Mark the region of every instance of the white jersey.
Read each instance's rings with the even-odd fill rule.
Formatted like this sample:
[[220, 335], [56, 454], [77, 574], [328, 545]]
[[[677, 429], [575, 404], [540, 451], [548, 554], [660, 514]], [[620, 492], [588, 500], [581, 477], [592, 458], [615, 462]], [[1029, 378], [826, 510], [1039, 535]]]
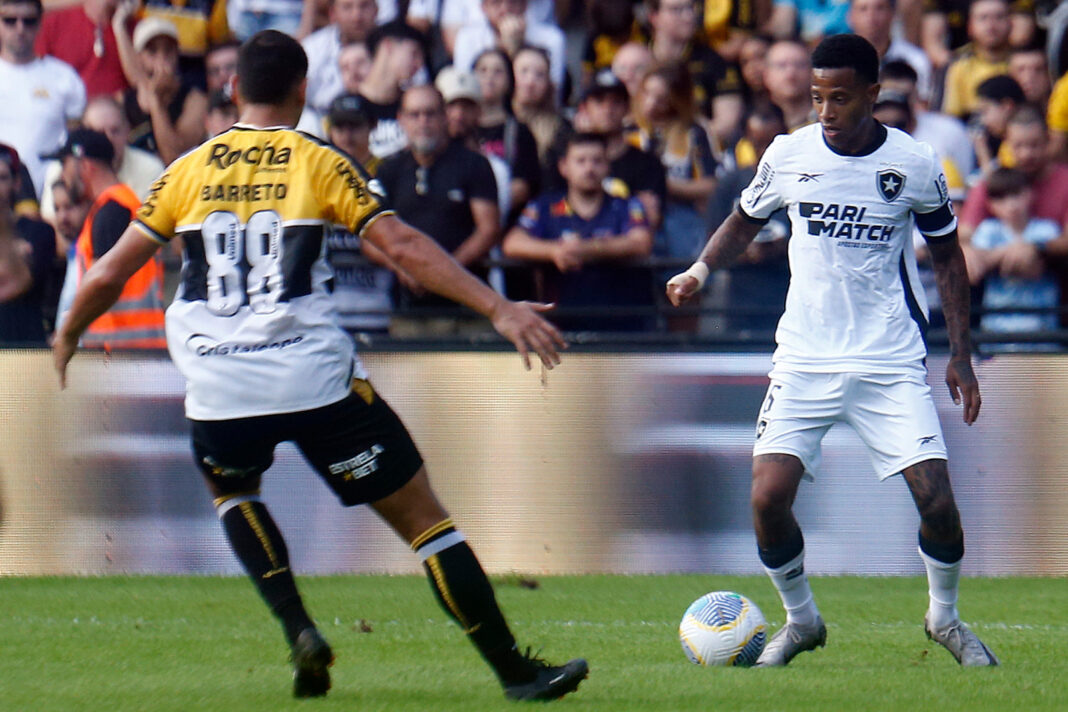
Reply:
[[789, 251], [791, 278], [786, 307], [776, 332], [775, 367], [814, 372], [895, 372], [921, 367], [926, 354], [927, 305], [918, 276], [911, 236], [913, 223], [932, 241], [953, 236], [956, 225], [940, 163], [931, 147], [896, 129], [880, 129], [881, 139], [860, 156], [841, 155], [828, 146], [817, 123], [776, 138], [762, 158], [754, 179], [742, 194], [738, 209], [748, 218], [763, 222], [776, 210], [786, 206], [792, 227]]

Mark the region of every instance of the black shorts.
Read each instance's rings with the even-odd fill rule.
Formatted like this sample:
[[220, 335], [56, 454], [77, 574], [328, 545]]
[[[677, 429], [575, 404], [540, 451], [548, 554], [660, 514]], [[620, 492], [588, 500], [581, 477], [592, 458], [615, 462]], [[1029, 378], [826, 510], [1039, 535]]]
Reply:
[[220, 496], [259, 490], [262, 475], [272, 463], [275, 446], [284, 441], [292, 441], [346, 507], [376, 501], [394, 493], [417, 473], [423, 461], [408, 431], [390, 406], [376, 394], [367, 381], [354, 380], [351, 393], [343, 400], [314, 410], [219, 421], [191, 421], [194, 456], [199, 467]]

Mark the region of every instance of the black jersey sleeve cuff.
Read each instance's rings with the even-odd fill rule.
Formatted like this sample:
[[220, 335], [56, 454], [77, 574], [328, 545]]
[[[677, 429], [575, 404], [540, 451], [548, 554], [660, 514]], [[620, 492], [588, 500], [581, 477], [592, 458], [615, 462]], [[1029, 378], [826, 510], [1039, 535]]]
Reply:
[[955, 217], [948, 201], [934, 211], [926, 213], [915, 213], [916, 227], [927, 237], [936, 238], [948, 236], [955, 226]]
[[755, 217], [750, 215], [739, 205], [736, 209], [739, 216], [744, 220], [752, 224], [761, 225], [761, 226], [766, 225], [769, 221], [771, 217], [763, 218]]

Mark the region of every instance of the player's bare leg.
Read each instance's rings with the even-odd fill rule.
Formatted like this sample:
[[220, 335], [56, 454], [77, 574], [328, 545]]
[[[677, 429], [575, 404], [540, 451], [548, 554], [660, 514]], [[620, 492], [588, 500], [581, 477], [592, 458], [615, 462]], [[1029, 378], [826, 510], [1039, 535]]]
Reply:
[[[232, 549], [267, 604], [281, 622], [291, 649], [291, 659], [294, 671], [294, 696], [300, 698], [324, 696], [331, 686], [329, 667], [334, 661], [333, 653], [306, 611], [290, 568], [286, 544], [272, 517], [259, 496], [259, 476], [236, 478], [235, 482], [247, 482], [250, 488], [222, 486], [215, 480], [227, 475], [208, 476], [205, 472], [205, 478], [212, 492], [217, 513]], [[219, 467], [220, 474], [227, 468]]]
[[998, 659], [960, 619], [957, 609], [960, 568], [964, 552], [964, 538], [945, 460], [934, 459], [922, 462], [905, 469], [903, 473], [921, 518], [919, 537], [919, 553], [924, 562], [929, 582], [929, 606], [925, 619], [925, 627], [928, 637], [943, 645], [962, 666], [990, 666], [999, 664]]
[[585, 660], [575, 659], [561, 666], [555, 666], [520, 652], [496, 601], [492, 587], [472, 551], [431, 489], [425, 468], [420, 468], [419, 472], [398, 491], [370, 505], [407, 542], [421, 559], [432, 587], [442, 607], [461, 627], [498, 676], [507, 696], [513, 699], [555, 699], [575, 690], [589, 672]]
[[796, 456], [784, 454], [765, 454], [754, 457], [751, 497], [759, 554], [766, 571], [779, 593], [787, 613], [787, 621], [768, 643], [756, 663], [756, 667], [786, 666], [797, 654], [825, 645], [826, 629], [815, 604], [804, 569], [804, 540], [792, 509], [803, 473], [803, 465]]

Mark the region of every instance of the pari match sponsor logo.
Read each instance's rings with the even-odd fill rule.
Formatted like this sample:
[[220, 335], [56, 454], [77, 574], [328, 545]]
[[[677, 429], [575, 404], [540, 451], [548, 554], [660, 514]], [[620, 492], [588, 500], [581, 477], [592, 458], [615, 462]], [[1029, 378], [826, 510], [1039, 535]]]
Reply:
[[868, 206], [861, 206], [803, 201], [798, 204], [800, 217], [807, 220], [807, 231], [809, 235], [833, 238], [844, 244], [855, 247], [875, 248], [888, 246], [895, 229], [894, 225], [884, 224], [867, 219]]
[[185, 343], [187, 349], [198, 357], [231, 356], [281, 350], [303, 342], [304, 336], [299, 334], [288, 338], [277, 340], [254, 342], [220, 341], [208, 335], [198, 333], [190, 336]]

